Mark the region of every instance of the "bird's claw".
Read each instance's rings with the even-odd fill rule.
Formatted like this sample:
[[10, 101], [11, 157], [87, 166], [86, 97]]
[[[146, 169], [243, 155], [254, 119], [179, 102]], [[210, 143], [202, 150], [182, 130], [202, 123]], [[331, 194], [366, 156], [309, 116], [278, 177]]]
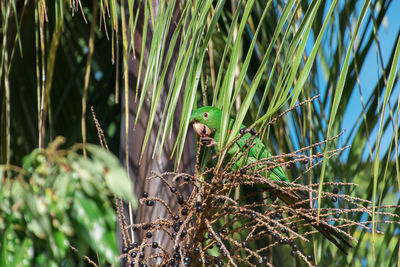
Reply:
[[214, 139], [208, 136], [203, 136], [199, 138], [201, 139], [199, 140], [203, 143], [201, 144], [208, 146], [206, 147], [211, 147], [215, 145], [217, 145], [217, 144]]

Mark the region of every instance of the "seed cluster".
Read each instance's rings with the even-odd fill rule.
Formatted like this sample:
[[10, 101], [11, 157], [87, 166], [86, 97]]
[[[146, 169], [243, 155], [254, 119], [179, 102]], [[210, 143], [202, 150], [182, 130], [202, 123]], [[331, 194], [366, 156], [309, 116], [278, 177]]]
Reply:
[[[199, 175], [191, 176], [187, 174], [168, 173], [156, 174], [149, 178], [149, 183], [154, 179], [161, 179], [180, 205], [176, 211], [166, 206], [171, 217], [159, 219], [154, 222], [130, 225], [126, 230], [136, 232], [139, 228], [144, 233], [140, 242], [136, 241], [123, 249], [123, 255], [128, 261], [131, 266], [203, 266], [236, 266], [240, 265], [253, 266], [273, 266], [273, 260], [271, 256], [271, 248], [276, 247], [310, 266], [316, 266], [311, 254], [307, 255], [305, 251], [311, 252], [307, 244], [313, 232], [309, 221], [305, 220], [303, 216], [317, 217], [316, 210], [305, 211], [292, 206], [284, 205], [266, 188], [261, 189], [249, 186], [250, 181], [256, 179], [263, 179], [249, 174], [244, 174], [240, 171], [214, 173], [212, 168]], [[161, 247], [158, 242], [152, 240], [154, 231], [164, 231], [174, 241], [174, 247], [170, 249]], [[144, 192], [140, 202], [151, 209], [156, 202], [163, 201]], [[324, 193], [323, 198], [342, 198], [337, 187], [333, 187], [332, 193]], [[240, 184], [249, 191], [235, 199], [235, 192]], [[180, 190], [185, 183], [191, 183], [193, 189], [189, 194]], [[328, 221], [327, 209], [322, 209], [321, 219]], [[295, 190], [297, 186], [281, 185], [284, 190]]]
[[[321, 193], [321, 209], [305, 208], [304, 203], [293, 203], [289, 205], [276, 196], [281, 192], [310, 196], [305, 203], [316, 203], [318, 196], [318, 183], [306, 185], [294, 183], [274, 182], [260, 174], [260, 170], [253, 165], [234, 170], [209, 168], [202, 172], [197, 171], [194, 175], [179, 173], [155, 173], [147, 180], [161, 179], [178, 204], [173, 210], [161, 199], [143, 192], [140, 203], [151, 210], [157, 202], [163, 204], [169, 215], [151, 222], [128, 225], [124, 230], [136, 232], [139, 238], [124, 248], [121, 257], [126, 258], [130, 266], [274, 266], [276, 260], [272, 256], [272, 249], [277, 250], [282, 257], [293, 257], [296, 262], [302, 262], [308, 266], [318, 266], [316, 260], [312, 254], [312, 236], [320, 233], [313, 228], [317, 224], [341, 233], [347, 240], [355, 240], [342, 229], [353, 226], [369, 229], [368, 222], [357, 221], [361, 213], [372, 215], [371, 202], [344, 194], [349, 186], [354, 187], [353, 183], [325, 182], [322, 187], [327, 191]], [[173, 241], [173, 247], [163, 247], [153, 238], [158, 230], [164, 232]], [[396, 216], [389, 212], [376, 210], [375, 215]], [[189, 193], [182, 189], [188, 182], [192, 189]], [[278, 161], [283, 167], [289, 161], [287, 160]], [[295, 162], [305, 163], [300, 156]], [[308, 158], [308, 165], [317, 159]], [[308, 204], [308, 208], [316, 205]]]

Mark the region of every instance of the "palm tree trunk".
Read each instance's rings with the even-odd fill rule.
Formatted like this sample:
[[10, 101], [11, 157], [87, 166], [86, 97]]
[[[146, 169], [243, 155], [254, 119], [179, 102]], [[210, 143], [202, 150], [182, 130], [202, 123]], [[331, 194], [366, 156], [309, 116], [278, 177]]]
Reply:
[[[141, 7], [137, 29], [134, 36], [136, 60], [129, 60], [129, 130], [128, 141], [126, 139], [125, 130], [125, 97], [122, 92], [122, 109], [121, 128], [120, 159], [123, 166], [126, 166], [126, 153], [128, 153], [129, 167], [129, 174], [135, 187], [135, 194], [139, 197], [143, 196], [143, 192], [148, 192], [150, 196], [158, 197], [162, 199], [173, 209], [177, 205], [176, 199], [167, 186], [165, 186], [161, 180], [145, 180], [151, 175], [151, 171], [159, 173], [175, 170], [174, 160], [170, 158], [175, 140], [177, 136], [182, 106], [183, 92], [175, 110], [174, 122], [172, 130], [171, 138], [167, 139], [162, 149], [160, 157], [156, 156], [152, 158], [155, 141], [168, 91], [170, 87], [172, 74], [177, 57], [177, 46], [172, 57], [164, 84], [156, 114], [156, 118], [144, 153], [141, 162], [139, 162], [144, 137], [148, 120], [148, 115], [150, 111], [150, 101], [144, 101], [144, 102], [137, 125], [133, 125], [136, 117], [138, 102], [134, 101], [140, 61], [140, 57], [144, 57], [142, 73], [145, 73], [153, 31], [152, 24], [150, 21], [148, 32], [143, 34], [144, 12], [143, 7]], [[161, 204], [157, 203], [151, 207], [144, 205], [140, 205], [131, 215], [129, 211], [129, 206], [125, 203], [122, 208], [126, 218], [133, 217], [133, 223], [149, 223], [159, 218], [166, 218], [170, 219], [170, 216], [165, 208]], [[193, 132], [189, 131], [182, 156], [182, 161], [179, 165], [179, 172], [184, 172], [193, 173], [195, 160], [195, 149]], [[165, 233], [157, 230], [153, 235], [152, 239], [157, 242], [166, 249], [172, 249], [172, 244], [170, 237]], [[145, 233], [139, 229], [133, 236], [134, 240], [140, 242], [140, 237]], [[145, 51], [141, 51], [142, 35], [147, 33]], [[176, 28], [172, 22], [167, 38], [167, 43]], [[153, 10], [158, 11], [158, 1], [153, 1]], [[174, 19], [179, 20], [180, 12], [176, 10]], [[187, 191], [191, 188], [187, 187], [179, 189], [183, 191]], [[119, 228], [119, 237], [121, 241], [123, 237]], [[144, 83], [140, 80], [139, 91]], [[126, 151], [126, 141], [128, 142], [128, 151]], [[163, 56], [165, 61], [166, 56], [165, 53]], [[153, 17], [158, 17], [155, 13]], [[143, 75], [139, 78], [143, 79]]]

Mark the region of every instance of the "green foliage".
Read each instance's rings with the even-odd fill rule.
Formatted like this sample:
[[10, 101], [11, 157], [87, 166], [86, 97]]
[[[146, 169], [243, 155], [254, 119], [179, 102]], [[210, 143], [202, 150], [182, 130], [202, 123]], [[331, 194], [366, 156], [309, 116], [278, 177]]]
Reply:
[[[0, 235], [1, 249], [0, 254], [1, 266], [30, 266], [37, 265], [58, 266], [65, 264], [72, 266], [83, 260], [83, 256], [90, 255], [98, 255], [100, 262], [116, 263], [118, 257], [116, 231], [116, 216], [111, 200], [114, 194], [136, 205], [136, 200], [132, 195], [133, 187], [126, 173], [120, 165], [117, 158], [100, 147], [93, 145], [87, 144], [88, 157], [84, 158], [80, 152], [80, 146], [76, 146], [69, 150], [57, 150], [57, 146], [62, 142], [63, 138], [59, 138], [43, 151], [36, 149], [23, 158], [23, 168], [0, 166], [0, 171], [3, 178], [0, 195]], [[5, 178], [7, 171], [9, 176]]]

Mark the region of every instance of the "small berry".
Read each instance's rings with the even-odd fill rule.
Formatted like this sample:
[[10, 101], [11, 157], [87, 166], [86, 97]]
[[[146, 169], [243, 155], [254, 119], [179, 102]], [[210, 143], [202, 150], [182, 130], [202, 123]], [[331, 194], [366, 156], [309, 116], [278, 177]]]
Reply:
[[268, 257], [267, 256], [263, 256], [262, 258], [263, 262], [268, 262]]
[[190, 179], [190, 177], [189, 176], [185, 176], [184, 178], [185, 179], [183, 180], [188, 182]]
[[308, 164], [308, 159], [304, 159], [303, 162], [304, 164]]
[[219, 249], [222, 245], [221, 242], [217, 242], [216, 245]]
[[190, 249], [191, 245], [190, 247], [190, 244], [185, 244], [185, 249]]
[[244, 145], [244, 148], [248, 148], [249, 147], [249, 143], [247, 141]]
[[289, 169], [291, 169], [292, 166], [289, 162], [287, 165], [286, 163], [286, 168]]
[[139, 254], [139, 258], [144, 258], [145, 256], [144, 252], [142, 252]]
[[279, 235], [275, 233], [272, 234], [273, 239], [278, 240], [279, 239]]
[[173, 255], [175, 259], [179, 260], [181, 257], [179, 253], [174, 253], [174, 255]]
[[158, 243], [157, 242], [153, 242], [152, 245], [152, 246], [154, 249], [158, 247]]
[[178, 195], [177, 198], [177, 200], [179, 204], [183, 204], [184, 202], [184, 197], [182, 195]]
[[127, 253], [128, 251], [128, 247], [123, 247], [122, 251], [123, 253]]
[[296, 233], [298, 232], [298, 228], [297, 227], [293, 227], [292, 231]]
[[179, 220], [179, 215], [175, 214], [177, 215], [174, 215], [173, 219], [175, 220]]
[[251, 134], [254, 135], [256, 134], [256, 132], [254, 128], [253, 127], [250, 131]]
[[174, 231], [177, 232], [179, 231], [180, 227], [179, 223], [174, 223], [173, 226]]
[[241, 169], [240, 172], [242, 175], [246, 174], [246, 170], [245, 169]]
[[134, 231], [137, 231], [138, 228], [135, 226], [131, 228], [133, 232]]
[[317, 217], [317, 212], [315, 211], [313, 211], [312, 215], [313, 217]]
[[281, 219], [282, 217], [282, 213], [279, 211], [278, 210], [275, 214], [275, 216], [277, 219]]
[[270, 219], [273, 219], [271, 220], [275, 219], [275, 214], [270, 214]]
[[255, 213], [251, 213], [250, 215], [252, 219], [256, 219], [257, 218], [257, 214]]
[[240, 244], [244, 247], [247, 247], [248, 243], [245, 241], [244, 241]]
[[154, 205], [154, 201], [152, 200], [146, 200], [146, 205], [149, 206], [153, 206]]
[[307, 255], [307, 259], [308, 261], [312, 261], [313, 258], [312, 255]]
[[297, 244], [293, 244], [292, 247], [292, 248], [293, 251], [297, 251], [298, 249], [298, 248]]
[[198, 212], [202, 212], [203, 211], [203, 207], [201, 206], [196, 206], [196, 211]]
[[177, 191], [177, 188], [175, 187], [171, 187], [170, 190], [173, 194], [174, 193]]
[[195, 254], [199, 254], [200, 252], [200, 250], [197, 246], [196, 249], [195, 247], [193, 251], [194, 253]]
[[137, 256], [137, 252], [135, 251], [134, 251], [130, 254], [132, 258], [135, 258]]
[[187, 230], [185, 229], [183, 229], [180, 236], [182, 238], [186, 236], [187, 232]]
[[149, 196], [148, 192], [143, 192], [143, 197], [146, 198]]
[[339, 192], [339, 190], [336, 186], [334, 189], [333, 187], [333, 192], [334, 194], [338, 194]]
[[188, 212], [186, 208], [183, 208], [181, 212], [181, 213], [183, 216], [187, 215]]
[[151, 232], [147, 232], [146, 235], [147, 238], [151, 238], [152, 237], [152, 233]]
[[227, 230], [226, 229], [223, 229], [222, 228], [221, 233], [226, 234], [227, 232]]
[[288, 217], [291, 217], [295, 214], [291, 211], [288, 211], [288, 215], [287, 213]]
[[214, 237], [213, 233], [209, 232], [208, 234], [208, 238], [210, 238], [210, 239]]
[[297, 225], [297, 223], [296, 222], [292, 222], [291, 225], [291, 227], [296, 227]]
[[133, 245], [135, 248], [139, 247], [139, 244], [136, 240], [133, 244]]
[[241, 128], [243, 129], [240, 129], [239, 133], [242, 135], [244, 134], [246, 129], [245, 128]]
[[227, 206], [223, 209], [227, 212], [231, 211], [230, 210], [229, 206]]
[[331, 200], [333, 203], [337, 202], [337, 197], [333, 196], [332, 195]]
[[150, 229], [151, 225], [149, 224], [145, 224], [145, 226], [144, 224], [142, 228], [145, 230], [146, 230]]
[[291, 251], [291, 256], [295, 256], [297, 252], [294, 250]]

